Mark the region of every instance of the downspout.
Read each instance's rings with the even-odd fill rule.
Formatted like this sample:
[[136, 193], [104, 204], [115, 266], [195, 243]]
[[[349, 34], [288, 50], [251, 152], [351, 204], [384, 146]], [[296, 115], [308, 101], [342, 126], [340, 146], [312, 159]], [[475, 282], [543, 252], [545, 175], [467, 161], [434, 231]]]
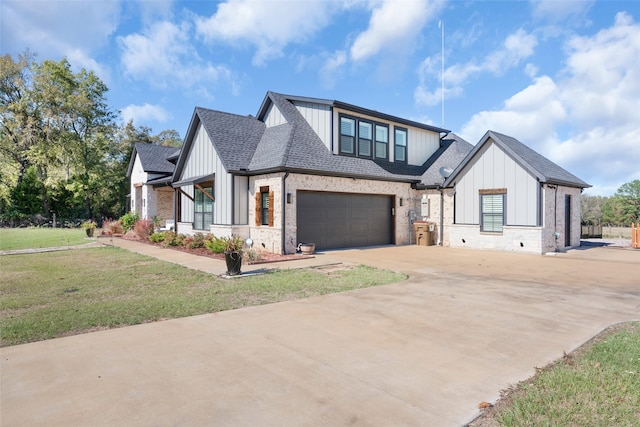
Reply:
[[174, 231], [177, 235], [178, 233], [178, 207], [180, 194], [176, 188], [174, 188]]
[[286, 212], [285, 214], [286, 208], [286, 182], [285, 182], [289, 175], [289, 171], [286, 171], [282, 178], [282, 195], [281, 199], [282, 211], [282, 215], [281, 238], [281, 254], [284, 255], [286, 254], [285, 246], [286, 240]]
[[440, 185], [438, 187], [440, 194], [440, 220], [439, 241], [439, 246], [443, 246], [443, 237], [444, 215], [444, 202], [443, 189]]

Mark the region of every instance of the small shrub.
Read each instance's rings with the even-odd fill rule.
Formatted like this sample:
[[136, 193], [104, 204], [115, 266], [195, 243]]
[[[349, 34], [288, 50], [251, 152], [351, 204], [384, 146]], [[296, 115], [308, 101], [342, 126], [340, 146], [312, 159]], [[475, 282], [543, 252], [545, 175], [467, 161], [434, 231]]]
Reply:
[[243, 252], [243, 257], [249, 262], [255, 262], [259, 261], [263, 258], [262, 257], [260, 253], [253, 249], [250, 249]]
[[167, 231], [166, 230], [165, 235], [163, 242], [162, 241], [163, 246], [182, 246], [183, 242], [186, 237], [184, 234], [176, 234], [175, 232], [171, 231]]
[[206, 238], [204, 234], [200, 233], [196, 233], [195, 235], [191, 236], [188, 237], [184, 239], [183, 244], [186, 247], [190, 249], [195, 249], [204, 248], [205, 246]]
[[155, 233], [154, 233], [149, 236], [149, 240], [152, 242], [157, 243], [163, 242], [165, 239], [165, 232], [157, 232]]
[[103, 222], [102, 234], [110, 235], [119, 234], [123, 234], [124, 230], [121, 223], [117, 220], [110, 220], [112, 221], [107, 221]]
[[139, 215], [136, 213], [130, 212], [120, 217], [120, 221], [123, 227], [125, 233], [133, 229], [133, 228], [135, 224], [139, 219]]
[[206, 247], [212, 252], [218, 254], [220, 254], [224, 252], [225, 246], [225, 242], [220, 238], [211, 235], [211, 238], [206, 240], [205, 243]]
[[153, 221], [150, 219], [143, 219], [135, 222], [133, 229], [135, 236], [139, 239], [144, 240], [148, 239], [151, 234], [153, 233], [154, 229]]

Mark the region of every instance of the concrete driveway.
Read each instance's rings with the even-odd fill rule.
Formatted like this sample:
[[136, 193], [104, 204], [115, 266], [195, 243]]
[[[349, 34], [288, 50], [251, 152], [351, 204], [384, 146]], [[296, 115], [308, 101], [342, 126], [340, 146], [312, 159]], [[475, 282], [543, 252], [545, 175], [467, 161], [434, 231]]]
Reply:
[[401, 283], [301, 300], [104, 331], [1, 349], [0, 425], [5, 426], [336, 426], [347, 425], [398, 426], [461, 426], [478, 415], [477, 403], [497, 400], [500, 390], [532, 375], [535, 367], [540, 367], [576, 348], [612, 323], [640, 319], [640, 251], [600, 248], [571, 252], [553, 257], [484, 252], [434, 247], [407, 246], [330, 252], [318, 255], [318, 261], [360, 263], [406, 272], [411, 278]]

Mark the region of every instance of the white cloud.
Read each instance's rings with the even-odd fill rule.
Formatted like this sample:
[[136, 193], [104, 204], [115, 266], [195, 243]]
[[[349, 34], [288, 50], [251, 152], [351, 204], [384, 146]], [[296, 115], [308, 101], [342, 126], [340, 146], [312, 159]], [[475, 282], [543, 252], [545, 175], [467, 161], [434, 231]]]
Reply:
[[120, 1], [81, 2], [24, 0], [20, 1], [3, 0], [1, 6], [0, 21], [2, 45], [4, 51], [12, 51], [28, 45], [34, 51], [44, 56], [63, 55], [70, 49], [90, 50], [102, 46], [108, 42], [108, 37], [116, 30], [120, 17]]
[[190, 26], [185, 23], [178, 25], [171, 22], [163, 21], [155, 24], [141, 32], [117, 38], [122, 52], [121, 61], [126, 74], [137, 80], [145, 80], [156, 86], [164, 88], [174, 84], [184, 88], [193, 88], [204, 81], [209, 85], [222, 79], [231, 80], [232, 76], [230, 71], [224, 66], [217, 66], [203, 60], [199, 57], [195, 48], [192, 44], [189, 36]]
[[324, 65], [320, 68], [319, 74], [325, 88], [330, 89], [334, 87], [337, 76], [340, 72], [341, 68], [346, 64], [347, 60], [347, 54], [344, 50], [340, 50], [335, 52], [325, 61]]
[[[480, 62], [472, 61], [462, 64], [455, 64], [446, 68], [444, 72], [445, 88], [445, 94], [447, 98], [462, 95], [464, 86], [471, 77], [480, 73], [486, 72], [496, 75], [502, 75], [507, 70], [517, 66], [525, 59], [532, 55], [537, 44], [537, 40], [535, 36], [520, 29], [508, 36], [503, 43], [501, 48], [491, 52]], [[420, 83], [414, 93], [415, 102], [419, 105], [433, 106], [440, 102], [441, 87], [429, 90], [441, 82], [441, 59], [439, 55], [426, 58], [419, 66], [418, 73]], [[527, 64], [526, 72], [531, 72], [531, 66]]]
[[143, 105], [136, 105], [132, 104], [125, 107], [121, 110], [121, 114], [124, 121], [126, 123], [133, 119], [134, 124], [139, 124], [147, 121], [166, 122], [174, 117], [162, 107], [146, 103]]
[[38, 60], [47, 59], [57, 60], [63, 57], [67, 57], [74, 70], [84, 68], [94, 71], [102, 80], [109, 81], [109, 73], [106, 68], [91, 57], [91, 53], [108, 44], [109, 39], [116, 30], [120, 22], [121, 2], [116, 0], [92, 2], [83, 2], [24, 0], [20, 1], [4, 0], [0, 3], [0, 37], [4, 53], [19, 54], [27, 47], [36, 54]]
[[[514, 136], [587, 182], [596, 184], [596, 188], [590, 190], [590, 194], [610, 195], [611, 191], [624, 183], [640, 177], [640, 153], [638, 149], [640, 137], [640, 68], [637, 64], [640, 53], [640, 27], [627, 14], [619, 13], [612, 27], [602, 30], [590, 37], [573, 37], [566, 43], [567, 60], [558, 80], [554, 82], [549, 76], [536, 77], [531, 85], [505, 101], [502, 110], [477, 112], [462, 128], [461, 135], [471, 141], [476, 141], [489, 129]], [[568, 135], [557, 134], [566, 126], [572, 126], [572, 132]]]
[[87, 70], [92, 71], [108, 86], [110, 82], [111, 78], [110, 70], [99, 63], [92, 58], [88, 57], [85, 52], [78, 49], [74, 49], [67, 52], [67, 58], [74, 69], [78, 70], [83, 68]]
[[440, 10], [442, 4], [439, 0], [434, 2], [420, 1], [412, 1], [383, 0], [374, 7], [367, 30], [359, 34], [350, 49], [350, 56], [355, 61], [363, 60], [375, 55], [384, 50], [396, 50], [414, 46], [416, 38], [431, 17]]
[[254, 65], [263, 65], [269, 60], [282, 55], [282, 50], [290, 43], [302, 43], [329, 24], [331, 13], [340, 7], [339, 3], [324, 1], [279, 1], [229, 0], [220, 4], [215, 14], [207, 18], [196, 18], [196, 32], [210, 43], [220, 41], [235, 43], [246, 43], [255, 47], [256, 51], [253, 60]]
[[477, 141], [488, 130], [492, 130], [517, 137], [526, 137], [527, 141], [535, 141], [538, 146], [554, 138], [553, 129], [560, 123], [566, 120], [567, 114], [559, 99], [558, 88], [551, 78], [543, 76], [538, 78], [528, 87], [505, 101], [504, 108], [498, 111], [485, 111], [474, 114], [470, 120], [462, 128], [460, 135], [469, 141]]
[[557, 22], [565, 21], [572, 16], [582, 17], [586, 11], [588, 11], [595, 2], [586, 0], [574, 1], [542, 0], [530, 0], [533, 16], [539, 18]]

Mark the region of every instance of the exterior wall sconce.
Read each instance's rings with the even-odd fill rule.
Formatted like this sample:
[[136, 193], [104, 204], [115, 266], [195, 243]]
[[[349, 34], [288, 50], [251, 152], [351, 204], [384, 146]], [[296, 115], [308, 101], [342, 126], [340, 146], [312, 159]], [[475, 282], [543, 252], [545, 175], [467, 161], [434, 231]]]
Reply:
[[292, 202], [292, 193], [287, 193], [286, 196], [286, 200], [287, 204], [291, 204]]
[[399, 206], [403, 206], [403, 199], [401, 196], [399, 199]]

